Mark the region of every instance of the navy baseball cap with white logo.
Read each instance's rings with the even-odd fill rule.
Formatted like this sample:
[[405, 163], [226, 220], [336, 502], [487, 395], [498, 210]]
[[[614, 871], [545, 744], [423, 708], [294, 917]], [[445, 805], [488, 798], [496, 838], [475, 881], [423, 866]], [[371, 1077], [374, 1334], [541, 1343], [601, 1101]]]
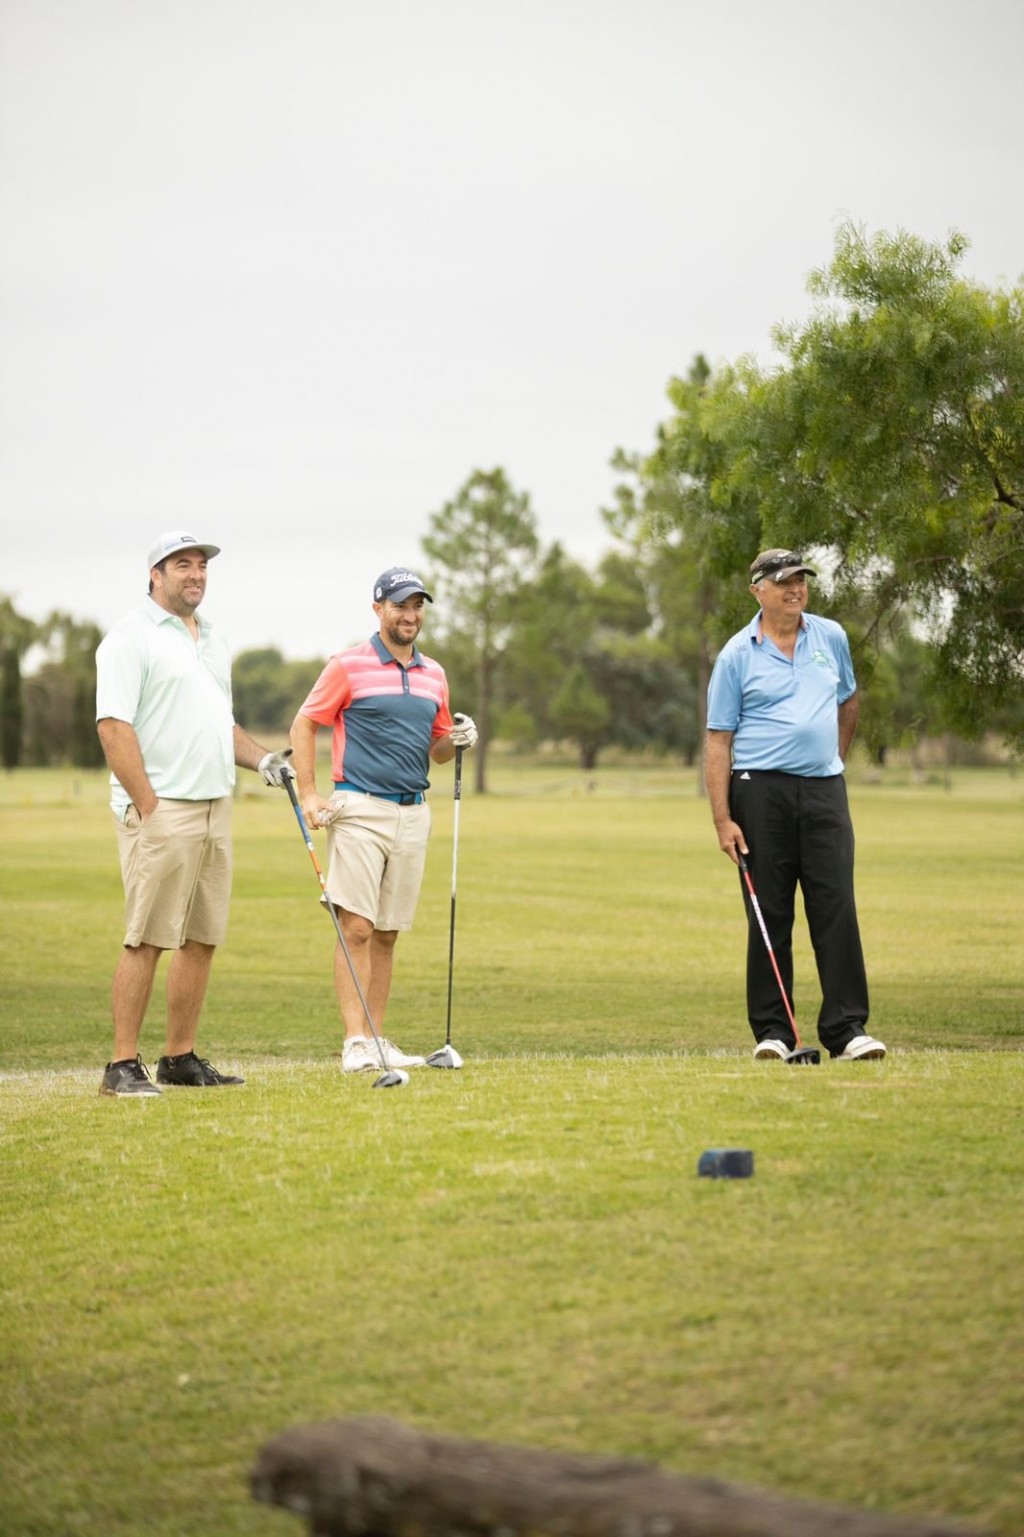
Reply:
[[431, 594], [427, 591], [421, 578], [415, 573], [404, 567], [393, 567], [381, 574], [374, 583], [373, 602], [389, 601], [393, 603], [400, 603], [414, 594], [421, 594], [427, 601], [434, 602]]

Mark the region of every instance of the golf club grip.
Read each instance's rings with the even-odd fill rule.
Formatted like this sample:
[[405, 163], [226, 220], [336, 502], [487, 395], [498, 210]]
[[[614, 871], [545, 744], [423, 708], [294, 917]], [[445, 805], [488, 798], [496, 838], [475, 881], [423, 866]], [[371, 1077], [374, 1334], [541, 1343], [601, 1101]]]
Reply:
[[309, 848], [313, 848], [310, 832], [295, 790], [294, 775], [286, 772], [283, 776], [286, 790], [304, 840]]

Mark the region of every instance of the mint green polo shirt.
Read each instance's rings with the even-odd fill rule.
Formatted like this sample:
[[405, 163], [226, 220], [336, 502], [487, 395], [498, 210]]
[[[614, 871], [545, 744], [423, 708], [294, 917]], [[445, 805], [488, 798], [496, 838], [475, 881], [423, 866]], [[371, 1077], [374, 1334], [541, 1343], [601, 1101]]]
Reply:
[[[197, 643], [182, 620], [147, 597], [142, 606], [117, 622], [97, 648], [97, 720], [111, 718], [131, 724], [138, 739], [145, 768], [158, 798], [197, 801], [229, 796], [235, 783], [230, 651], [224, 639], [212, 624], [196, 613], [200, 633]], [[130, 800], [113, 773], [111, 809], [120, 816]]]

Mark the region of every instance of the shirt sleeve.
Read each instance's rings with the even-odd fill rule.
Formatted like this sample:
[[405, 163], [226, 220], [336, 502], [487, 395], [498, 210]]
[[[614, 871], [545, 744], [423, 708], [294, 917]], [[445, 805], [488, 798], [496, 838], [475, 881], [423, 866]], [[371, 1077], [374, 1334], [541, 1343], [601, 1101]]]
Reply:
[[351, 681], [347, 670], [339, 657], [331, 657], [299, 709], [301, 714], [323, 726], [331, 725], [352, 698]]
[[857, 685], [848, 638], [845, 631], [841, 627], [837, 627], [836, 643], [834, 653], [839, 679], [837, 698], [839, 704], [845, 703], [857, 690]]
[[720, 653], [713, 668], [708, 691], [707, 730], [735, 732], [739, 724], [742, 708], [742, 691], [735, 654], [730, 647]]
[[113, 719], [122, 721], [134, 726], [137, 717], [145, 679], [145, 667], [142, 649], [128, 631], [112, 631], [101, 641], [96, 653], [97, 684], [96, 697], [96, 720]]
[[453, 729], [454, 723], [450, 708], [450, 702], [448, 684], [445, 678], [442, 692], [441, 701], [435, 716], [431, 732], [431, 740], [436, 740], [447, 735]]

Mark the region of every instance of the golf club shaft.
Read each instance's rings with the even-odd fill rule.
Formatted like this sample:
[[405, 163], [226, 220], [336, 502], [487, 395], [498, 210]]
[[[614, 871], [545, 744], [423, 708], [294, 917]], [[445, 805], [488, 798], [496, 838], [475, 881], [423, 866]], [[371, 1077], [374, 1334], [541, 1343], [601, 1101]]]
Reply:
[[737, 850], [739, 865], [745, 881], [754, 913], [763, 938], [778, 985], [788, 1019], [793, 1032], [796, 1047], [800, 1049], [802, 1044], [797, 1028], [793, 1010], [777, 962], [775, 954], [761, 910], [746, 860]]
[[325, 878], [319, 862], [307, 823], [297, 798], [294, 783], [294, 775], [287, 772], [283, 776], [289, 798], [316, 874], [357, 994], [385, 1073], [389, 1071], [388, 1064], [369, 1007], [364, 991], [358, 976], [334, 905], [328, 893]]
[[446, 1046], [451, 1044], [451, 1036], [454, 953], [459, 825], [461, 797], [463, 748], [458, 747], [455, 754], [452, 871], [448, 968]]

